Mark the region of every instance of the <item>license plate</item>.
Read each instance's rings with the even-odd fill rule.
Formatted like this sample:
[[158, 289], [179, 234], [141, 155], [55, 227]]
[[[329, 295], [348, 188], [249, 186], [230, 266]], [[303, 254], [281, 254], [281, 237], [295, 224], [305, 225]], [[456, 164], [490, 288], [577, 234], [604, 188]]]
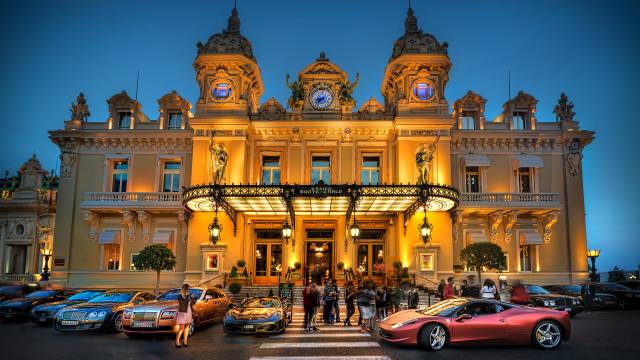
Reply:
[[155, 325], [154, 321], [135, 321], [134, 323], [133, 321], [132, 327], [141, 328], [151, 328], [155, 326]]
[[44, 318], [39, 318], [38, 321], [43, 322], [44, 322], [48, 319]]
[[254, 325], [244, 325], [244, 329], [248, 330], [252, 330], [254, 329]]
[[61, 325], [66, 326], [75, 326], [79, 324], [79, 321], [71, 320], [62, 320], [61, 323]]
[[565, 308], [564, 311], [569, 312], [571, 312], [572, 309], [570, 308]]

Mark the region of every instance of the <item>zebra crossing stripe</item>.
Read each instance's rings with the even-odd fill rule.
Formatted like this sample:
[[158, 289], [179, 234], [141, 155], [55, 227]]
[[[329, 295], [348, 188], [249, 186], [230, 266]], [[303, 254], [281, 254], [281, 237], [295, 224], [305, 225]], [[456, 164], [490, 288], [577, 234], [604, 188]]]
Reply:
[[387, 356], [284, 356], [280, 357], [274, 356], [267, 356], [263, 357], [252, 357], [248, 360], [392, 360]]
[[[264, 343], [260, 345], [259, 349], [275, 349], [298, 348], [378, 348], [381, 346], [376, 342], [302, 342], [300, 343]], [[327, 357], [321, 357], [326, 359]]]
[[[330, 326], [326, 326], [328, 327], [324, 327], [320, 328], [323, 329], [320, 331], [358, 331], [362, 329], [359, 327], [346, 327], [336, 326], [332, 327]], [[304, 328], [300, 327], [287, 327], [286, 330], [287, 332], [292, 331], [304, 331]]]
[[358, 337], [371, 337], [370, 333], [352, 333], [348, 334], [340, 333], [327, 333], [317, 332], [315, 333], [291, 334], [285, 334], [272, 336], [269, 338], [276, 339], [299, 338], [325, 338]]

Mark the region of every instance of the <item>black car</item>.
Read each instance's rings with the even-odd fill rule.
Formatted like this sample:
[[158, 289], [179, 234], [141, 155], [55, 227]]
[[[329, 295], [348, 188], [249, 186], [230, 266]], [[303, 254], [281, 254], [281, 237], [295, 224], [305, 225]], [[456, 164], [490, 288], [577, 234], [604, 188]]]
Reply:
[[118, 332], [122, 332], [122, 318], [124, 309], [128, 308], [146, 301], [153, 300], [155, 297], [149, 293], [137, 290], [111, 290], [97, 296], [86, 302], [64, 308], [57, 313], [53, 325], [55, 329], [61, 331], [87, 331], [107, 329], [112, 329]]
[[74, 305], [86, 302], [99, 295], [105, 292], [107, 290], [83, 290], [69, 297], [65, 300], [49, 303], [39, 305], [34, 307], [31, 312], [31, 317], [34, 322], [39, 325], [50, 325], [57, 312], [64, 308]]
[[11, 284], [0, 287], [0, 302], [11, 299], [24, 297], [30, 293], [41, 289], [38, 284]]
[[[600, 292], [596, 292], [593, 297], [592, 306], [593, 309], [611, 309], [617, 307], [618, 303], [617, 298], [613, 295], [605, 293]], [[549, 285], [544, 287], [545, 289], [553, 293], [578, 297], [582, 300], [582, 285]]]
[[619, 281], [618, 284], [620, 284], [629, 288], [633, 290], [640, 290], [640, 280], [627, 280], [623, 281]]
[[25, 297], [6, 300], [0, 303], [0, 317], [4, 320], [17, 320], [26, 318], [30, 313], [33, 307], [42, 304], [64, 300], [69, 296], [75, 294], [75, 291], [63, 290], [39, 290], [28, 294]]
[[592, 283], [591, 285], [594, 291], [604, 293], [611, 294], [616, 296], [618, 300], [618, 308], [629, 308], [636, 307], [640, 305], [640, 290], [634, 290], [630, 288], [620, 284], [616, 283]]
[[223, 321], [223, 329], [226, 334], [235, 333], [274, 334], [285, 332], [286, 327], [292, 320], [292, 304], [288, 299], [271, 296], [272, 297], [252, 297], [244, 299], [239, 306], [233, 306], [227, 313]]
[[583, 305], [581, 301], [578, 297], [552, 293], [540, 286], [527, 284], [525, 285], [529, 298], [529, 306], [550, 308], [553, 309], [568, 312], [571, 317], [575, 316], [583, 310]]

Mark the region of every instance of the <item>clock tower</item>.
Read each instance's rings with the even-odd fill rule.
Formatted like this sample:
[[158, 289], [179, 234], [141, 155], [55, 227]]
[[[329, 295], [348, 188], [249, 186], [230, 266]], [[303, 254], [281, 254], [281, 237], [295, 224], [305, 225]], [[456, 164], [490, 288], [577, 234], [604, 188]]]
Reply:
[[260, 98], [264, 89], [259, 67], [253, 53], [251, 43], [240, 32], [240, 20], [238, 16], [238, 10], [234, 7], [228, 21], [228, 27], [220, 33], [212, 35], [206, 43], [197, 42], [198, 54], [193, 65], [196, 72], [196, 79], [200, 88], [200, 94], [196, 106], [196, 114], [203, 115], [213, 112], [226, 112], [250, 114], [258, 111]]
[[405, 21], [405, 34], [394, 43], [392, 55], [387, 64], [381, 89], [385, 102], [386, 111], [402, 116], [404, 114], [419, 114], [423, 116], [448, 116], [448, 103], [445, 97], [445, 90], [448, 79], [448, 73], [451, 67], [451, 62], [447, 54], [447, 42], [440, 43], [433, 35], [425, 33], [418, 27], [417, 19], [414, 15], [413, 10], [409, 7]]

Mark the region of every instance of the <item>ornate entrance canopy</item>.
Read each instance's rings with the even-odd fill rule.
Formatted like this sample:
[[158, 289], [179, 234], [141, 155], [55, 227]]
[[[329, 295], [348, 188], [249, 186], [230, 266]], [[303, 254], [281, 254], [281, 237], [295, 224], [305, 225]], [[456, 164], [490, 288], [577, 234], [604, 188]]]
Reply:
[[419, 209], [424, 207], [428, 211], [450, 211], [458, 205], [459, 193], [455, 188], [444, 185], [423, 184], [415, 185], [360, 185], [356, 184], [340, 185], [317, 184], [313, 185], [229, 185], [210, 184], [191, 187], [184, 190], [183, 203], [188, 210], [211, 212], [220, 209], [224, 210], [234, 223], [234, 233], [237, 211], [250, 215], [285, 215], [289, 213], [295, 225], [295, 214], [304, 215], [321, 215], [326, 216], [345, 215], [348, 220], [354, 211], [356, 215], [378, 215], [405, 212], [405, 222]]

